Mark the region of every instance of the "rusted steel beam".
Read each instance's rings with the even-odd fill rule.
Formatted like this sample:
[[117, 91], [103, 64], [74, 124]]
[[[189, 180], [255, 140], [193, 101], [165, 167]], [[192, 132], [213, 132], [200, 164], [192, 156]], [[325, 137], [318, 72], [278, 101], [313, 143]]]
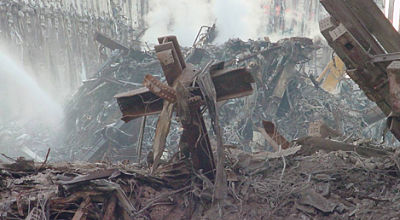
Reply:
[[237, 69], [224, 69], [216, 71], [211, 74], [212, 81], [213, 81], [217, 96], [217, 102], [226, 100], [234, 98], [238, 98], [246, 96], [252, 94], [253, 90], [251, 83], [254, 83], [255, 81], [250, 72], [245, 68], [239, 68]]
[[163, 103], [163, 107], [157, 122], [156, 130], [154, 138], [153, 147], [153, 163], [152, 167], [151, 172], [154, 172], [158, 165], [159, 165], [160, 159], [164, 151], [167, 137], [170, 129], [171, 121], [173, 112], [174, 104], [164, 99]]
[[97, 32], [96, 32], [94, 37], [96, 41], [100, 42], [99, 43], [112, 50], [118, 49], [124, 51], [124, 52], [128, 52], [130, 50], [127, 47], [115, 41], [101, 33]]
[[390, 112], [390, 99], [388, 81], [384, 70], [370, 62], [370, 57], [367, 51], [363, 49], [363, 48], [349, 31], [341, 23], [338, 26], [329, 32], [330, 36], [327, 40], [330, 44], [334, 46], [335, 51], [337, 50], [340, 57], [343, 61], [353, 69], [347, 71], [350, 77], [356, 81], [364, 91], [369, 99], [377, 103], [382, 110], [387, 116]]
[[192, 158], [192, 162], [193, 166], [196, 170], [202, 169], [206, 176], [213, 180], [215, 175], [214, 171], [215, 167], [214, 159], [211, 148], [211, 145], [205, 123], [199, 107], [194, 106], [190, 106], [190, 123], [182, 123], [183, 131], [179, 143], [179, 148], [184, 156]]
[[374, 148], [355, 145], [350, 144], [336, 141], [327, 139], [320, 137], [303, 137], [295, 141], [295, 142], [303, 147], [295, 154], [302, 155], [311, 155], [318, 151], [322, 150], [326, 152], [339, 151], [352, 151], [356, 152], [360, 155], [366, 157], [378, 157], [387, 156], [388, 152]]
[[378, 7], [373, 0], [347, 0], [346, 3], [351, 10], [356, 16], [359, 20], [363, 22], [368, 31], [375, 37], [387, 52], [391, 53], [396, 52], [400, 52], [400, 33], [398, 33], [391, 23], [385, 16], [381, 10]]
[[175, 49], [173, 42], [165, 42], [165, 43], [158, 45], [155, 46], [156, 55], [159, 60], [161, 64], [162, 69], [166, 78], [168, 85], [172, 86], [173, 82], [180, 76], [184, 68], [184, 66], [179, 59], [177, 52]]
[[370, 36], [368, 31], [365, 27], [363, 23], [360, 22], [355, 15], [352, 10], [348, 6], [348, 1], [342, 0], [320, 0], [321, 3], [329, 13], [333, 17], [345, 26], [352, 34], [356, 38], [360, 44], [365, 50], [369, 50], [370, 54], [381, 54], [385, 52], [371, 34]]
[[176, 102], [176, 97], [177, 95], [175, 90], [171, 87], [163, 83], [157, 79], [153, 76], [149, 74], [147, 74], [144, 79], [143, 85], [149, 89], [152, 93], [158, 96], [163, 99], [168, 101], [172, 103]]
[[[326, 19], [320, 22], [321, 32], [338, 55], [342, 59], [346, 65], [348, 75], [355, 81], [371, 100], [375, 102], [388, 118], [388, 127], [400, 141], [400, 74], [400, 61], [395, 61], [400, 59], [400, 35], [391, 24], [374, 2], [373, 0], [321, 0], [321, 2], [334, 19]], [[382, 52], [376, 46], [377, 43], [383, 50]], [[391, 3], [393, 7], [393, 1]]]
[[397, 115], [400, 115], [400, 61], [394, 61], [388, 66], [387, 70], [389, 81], [390, 94], [392, 111], [394, 113]]
[[165, 43], [166, 42], [172, 42], [172, 43], [177, 55], [178, 60], [179, 58], [179, 62], [181, 65], [182, 69], [185, 69], [186, 67], [186, 63], [182, 53], [178, 42], [176, 36], [166, 36], [158, 38], [158, 41], [160, 45]]
[[399, 141], [400, 139], [400, 61], [394, 61], [388, 66], [387, 70], [389, 81], [391, 100], [391, 102], [392, 112], [388, 118], [387, 123], [389, 129]]
[[[207, 131], [200, 107], [206, 102], [212, 115], [214, 127], [217, 128], [218, 120], [215, 104], [215, 102], [240, 97], [251, 94], [253, 90], [251, 84], [255, 82], [251, 74], [245, 68], [231, 69], [225, 69], [223, 64], [214, 65], [210, 72], [206, 81], [195, 81], [198, 71], [194, 70], [193, 65], [185, 63], [179, 45], [175, 36], [166, 36], [158, 39], [160, 44], [155, 47], [156, 53], [167, 81], [168, 85], [166, 85], [151, 75], [145, 76], [144, 85], [148, 88], [143, 88], [116, 96], [119, 105], [123, 115], [122, 119], [127, 122], [137, 117], [151, 114], [160, 113], [153, 145], [153, 157], [152, 172], [154, 172], [157, 166], [165, 147], [165, 141], [169, 131], [171, 119], [175, 104], [177, 107], [177, 114], [180, 118], [183, 130], [179, 145], [181, 152], [181, 156], [191, 158], [192, 166], [197, 170], [203, 170], [204, 174], [211, 178], [215, 178], [215, 164]], [[223, 157], [223, 148], [219, 148], [219, 158]], [[218, 132], [220, 138], [218, 146], [222, 146], [222, 135]], [[209, 71], [208, 64], [199, 77], [202, 78], [204, 71]], [[224, 167], [220, 159], [220, 169]], [[192, 87], [197, 83], [200, 87]], [[212, 102], [208, 101], [212, 98]]]
[[[334, 30], [338, 28], [340, 24], [337, 20], [332, 17], [328, 17], [320, 21], [320, 29], [322, 34], [328, 42], [329, 45], [334, 49], [336, 53], [341, 59], [345, 64], [347, 68], [347, 73], [353, 81], [354, 80], [365, 93], [368, 98], [375, 101], [383, 112], [387, 115], [390, 113], [390, 107], [389, 103], [382, 97], [386, 94], [382, 93], [376, 93], [373, 88], [368, 84], [370, 84], [369, 80], [366, 80], [364, 76], [368, 76], [370, 73], [366, 72], [366, 68], [363, 67], [363, 63], [355, 63], [352, 59], [348, 54], [348, 49], [341, 44], [334, 40], [331, 34]], [[382, 77], [386, 74], [377, 74], [378, 72], [374, 73]], [[369, 65], [373, 65], [372, 61], [368, 61]], [[364, 57], [368, 54], [364, 53]], [[334, 33], [337, 33], [337, 29]]]
[[135, 90], [123, 93], [117, 94], [115, 97], [117, 100], [119, 106], [122, 113], [122, 121], [128, 122], [136, 118], [143, 116], [156, 114], [160, 113], [163, 107], [163, 99], [152, 93], [149, 89], [144, 87], [145, 88], [140, 88]]
[[159, 45], [155, 45], [156, 54], [161, 66], [168, 84], [173, 87], [171, 88], [165, 87], [162, 83], [157, 81], [154, 77], [148, 76], [145, 79], [144, 84], [149, 86], [156, 94], [159, 93], [161, 98], [165, 98], [163, 101], [163, 106], [158, 120], [152, 149], [153, 149], [153, 164], [150, 172], [154, 172], [158, 166], [162, 155], [164, 151], [167, 137], [169, 132], [174, 109], [173, 96], [177, 96], [171, 91], [169, 95], [166, 91], [176, 89], [180, 82], [179, 80], [186, 66], [185, 61], [181, 58], [182, 54], [177, 52], [180, 51], [179, 45], [175, 37], [168, 38], [168, 37], [159, 38]]
[[175, 36], [166, 36], [158, 39], [160, 44], [155, 47], [157, 56], [159, 60], [169, 86], [164, 85], [153, 77], [146, 75], [145, 83], [154, 94], [164, 100], [163, 106], [157, 126], [153, 147], [153, 153], [154, 162], [152, 168], [152, 172], [157, 168], [159, 160], [164, 150], [166, 138], [168, 134], [171, 121], [172, 113], [174, 109], [175, 101], [177, 102], [178, 112], [181, 117], [181, 122], [183, 130], [179, 145], [180, 150], [186, 157], [191, 158], [192, 166], [197, 170], [203, 170], [209, 178], [214, 178], [214, 173], [215, 165], [207, 130], [201, 112], [200, 105], [189, 102], [192, 95], [185, 87], [190, 87], [195, 77], [195, 71], [192, 65], [186, 64], [181, 51], [179, 45]]
[[[239, 98], [251, 94], [253, 91], [251, 84], [255, 82], [250, 72], [243, 68], [237, 69], [223, 69], [214, 71], [211, 75], [217, 94], [217, 102], [227, 100], [233, 98]], [[147, 88], [142, 88], [128, 92], [119, 94], [115, 96], [122, 112], [122, 119], [126, 122], [142, 116], [156, 114], [161, 112], [163, 104], [163, 99], [156, 94], [152, 92]], [[201, 93], [198, 89], [195, 93]]]
[[320, 19], [319, 25], [321, 33], [327, 41], [330, 47], [331, 46], [335, 51], [335, 52], [341, 59], [345, 64], [348, 69], [350, 69], [354, 68], [351, 61], [346, 57], [346, 53], [345, 52], [342, 48], [335, 44], [330, 33], [339, 26], [339, 22], [334, 18], [332, 17], [328, 17], [321, 20]]
[[371, 62], [375, 63], [384, 62], [391, 62], [396, 60], [400, 60], [400, 52], [395, 52], [397, 53], [382, 54], [374, 56], [371, 58]]
[[227, 187], [225, 168], [224, 170], [225, 158], [223, 140], [221, 129], [219, 123], [219, 114], [216, 95], [217, 93], [211, 78], [211, 74], [208, 70], [208, 67], [212, 65], [210, 61], [205, 68], [199, 76], [197, 80], [197, 84], [198, 84], [204, 97], [208, 110], [214, 132], [216, 136], [217, 144], [216, 156], [217, 160], [215, 176], [215, 182], [214, 199], [219, 203], [223, 201], [226, 197], [227, 191], [226, 185]]
[[263, 126], [264, 130], [265, 130], [269, 137], [271, 137], [274, 142], [283, 149], [286, 149], [290, 147], [290, 143], [281, 135], [275, 126], [273, 122], [269, 121], [264, 121], [262, 122]]

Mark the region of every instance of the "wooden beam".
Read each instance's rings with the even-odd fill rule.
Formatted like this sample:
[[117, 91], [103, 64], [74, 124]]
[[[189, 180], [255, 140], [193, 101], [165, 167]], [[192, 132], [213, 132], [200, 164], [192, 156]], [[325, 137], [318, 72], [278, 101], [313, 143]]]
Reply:
[[73, 220], [85, 220], [88, 213], [88, 209], [87, 209], [90, 204], [91, 204], [91, 200], [89, 196], [80, 204], [80, 205], [78, 209], [74, 215], [72, 219]]
[[117, 199], [115, 195], [111, 195], [111, 198], [107, 201], [106, 205], [107, 204], [104, 215], [103, 220], [112, 220], [117, 219], [115, 215], [115, 210], [117, 202]]

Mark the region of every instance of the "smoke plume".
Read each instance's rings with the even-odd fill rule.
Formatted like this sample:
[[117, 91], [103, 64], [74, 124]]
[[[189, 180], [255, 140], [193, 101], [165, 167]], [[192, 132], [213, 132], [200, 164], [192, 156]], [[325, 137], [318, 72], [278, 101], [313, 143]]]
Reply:
[[[145, 20], [146, 20], [148, 29], [144, 36], [143, 40], [151, 44], [156, 44], [157, 37], [167, 35], [177, 35], [182, 46], [187, 46], [191, 45], [199, 29], [202, 25], [211, 25], [215, 22], [217, 26], [218, 35], [215, 43], [222, 43], [231, 38], [239, 38], [243, 40], [263, 38], [268, 35], [273, 41], [283, 37], [296, 36], [304, 36], [312, 38], [319, 35], [318, 19], [322, 11], [316, 2], [310, 11], [304, 0], [300, 0], [296, 5], [286, 4], [282, 4], [282, 8], [276, 8], [273, 0], [177, 0], [173, 1], [149, 0], [150, 10]], [[273, 18], [278, 13], [282, 13], [282, 16], [285, 21], [285, 30], [274, 31], [268, 30], [268, 25], [274, 24]]]

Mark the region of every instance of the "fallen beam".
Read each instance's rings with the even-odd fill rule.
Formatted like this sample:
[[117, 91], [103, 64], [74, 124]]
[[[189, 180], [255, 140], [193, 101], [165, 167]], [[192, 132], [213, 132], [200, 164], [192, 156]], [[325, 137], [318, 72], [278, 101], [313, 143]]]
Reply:
[[367, 29], [380, 43], [387, 52], [391, 53], [396, 52], [400, 52], [400, 35], [378, 7], [373, 0], [347, 0], [346, 3], [351, 10], [357, 17], [364, 24]]
[[396, 53], [383, 54], [377, 55], [372, 57], [370, 61], [373, 63], [386, 62], [391, 62], [396, 60], [400, 60], [400, 52], [396, 52]]
[[116, 50], [117, 49], [121, 50], [125, 52], [128, 52], [129, 50], [130, 49], [117, 42], [108, 37], [101, 33], [97, 32], [96, 31], [94, 38], [96, 41], [108, 48], [112, 50]]
[[320, 137], [304, 137], [294, 141], [303, 147], [295, 154], [302, 155], [306, 155], [306, 156], [314, 154], [318, 151], [322, 150], [326, 152], [341, 151], [353, 151], [364, 157], [380, 157], [390, 155], [387, 151], [380, 150], [375, 148], [365, 147], [354, 145], [336, 141], [331, 140]]
[[[273, 123], [269, 121], [264, 121], [262, 122], [263, 126], [264, 130], [265, 130], [269, 137], [271, 137], [274, 142], [282, 149], [286, 149], [290, 147], [290, 143], [281, 135], [274, 124], [275, 123]], [[275, 143], [274, 145], [276, 146]]]
[[[212, 72], [211, 77], [214, 84], [217, 95], [217, 102], [227, 100], [233, 98], [239, 98], [251, 94], [253, 91], [251, 84], [255, 82], [250, 72], [244, 68], [237, 69], [223, 69]], [[122, 120], [126, 122], [142, 116], [156, 114], [160, 113], [163, 106], [163, 99], [149, 90], [148, 88], [142, 88], [124, 93], [115, 95], [122, 113]], [[200, 90], [197, 90], [192, 93], [201, 94]]]

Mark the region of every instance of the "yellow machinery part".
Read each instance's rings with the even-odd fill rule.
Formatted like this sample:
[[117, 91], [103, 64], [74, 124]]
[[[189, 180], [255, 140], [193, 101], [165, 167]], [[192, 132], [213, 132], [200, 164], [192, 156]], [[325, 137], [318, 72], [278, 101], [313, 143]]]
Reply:
[[345, 66], [342, 60], [337, 56], [335, 56], [328, 64], [320, 75], [316, 80], [317, 82], [321, 83], [320, 86], [321, 88], [330, 93], [335, 93], [337, 92], [337, 88], [339, 83], [344, 76], [345, 74]]

